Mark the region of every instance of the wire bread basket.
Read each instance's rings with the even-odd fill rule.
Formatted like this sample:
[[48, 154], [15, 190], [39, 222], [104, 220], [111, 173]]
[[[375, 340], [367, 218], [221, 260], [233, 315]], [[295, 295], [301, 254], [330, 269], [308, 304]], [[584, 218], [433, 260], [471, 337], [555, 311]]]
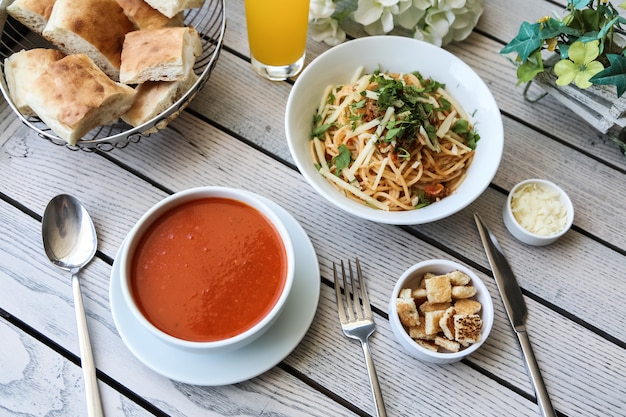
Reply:
[[206, 84], [219, 56], [222, 47], [226, 24], [225, 7], [225, 0], [206, 0], [201, 8], [186, 10], [184, 21], [186, 26], [192, 26], [199, 32], [202, 45], [202, 54], [195, 60], [194, 71], [199, 77], [184, 95], [167, 109], [151, 120], [135, 128], [121, 120], [93, 129], [74, 145], [70, 145], [58, 136], [37, 117], [27, 117], [20, 113], [10, 97], [4, 73], [4, 60], [12, 54], [24, 49], [43, 48], [53, 48], [53, 46], [40, 36], [33, 33], [10, 16], [0, 16], [0, 23], [5, 19], [0, 40], [0, 68], [2, 72], [0, 79], [0, 89], [7, 102], [22, 122], [35, 131], [41, 137], [57, 145], [66, 147], [71, 150], [96, 151], [110, 151], [117, 148], [123, 148], [130, 143], [135, 143], [167, 127], [168, 123], [176, 118]]

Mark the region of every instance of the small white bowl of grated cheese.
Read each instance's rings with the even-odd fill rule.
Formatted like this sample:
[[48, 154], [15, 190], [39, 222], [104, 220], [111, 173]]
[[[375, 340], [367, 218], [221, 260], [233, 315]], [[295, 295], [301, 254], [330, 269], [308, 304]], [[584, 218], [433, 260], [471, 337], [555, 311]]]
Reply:
[[503, 210], [504, 223], [511, 234], [519, 240], [529, 245], [540, 246], [551, 244], [567, 232], [573, 223], [574, 213], [573, 205], [568, 195], [558, 186], [550, 181], [539, 179], [529, 179], [516, 184], [509, 194]]

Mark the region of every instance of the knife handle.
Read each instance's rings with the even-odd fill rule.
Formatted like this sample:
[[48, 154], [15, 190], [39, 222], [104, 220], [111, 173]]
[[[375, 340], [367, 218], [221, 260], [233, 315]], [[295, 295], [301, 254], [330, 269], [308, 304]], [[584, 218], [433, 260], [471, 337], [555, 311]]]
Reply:
[[555, 411], [552, 405], [546, 388], [536, 359], [527, 333], [525, 330], [517, 330], [516, 332], [526, 363], [529, 374], [536, 393], [537, 400], [542, 416], [547, 417], [556, 417]]

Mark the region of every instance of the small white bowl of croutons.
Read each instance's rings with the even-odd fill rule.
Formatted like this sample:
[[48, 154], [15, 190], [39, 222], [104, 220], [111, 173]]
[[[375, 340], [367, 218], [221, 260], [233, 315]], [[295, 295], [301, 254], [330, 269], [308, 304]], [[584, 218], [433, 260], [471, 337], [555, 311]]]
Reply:
[[421, 262], [412, 266], [402, 274], [395, 286], [389, 302], [389, 319], [394, 336], [408, 353], [420, 360], [433, 363], [444, 364], [460, 361], [474, 352], [485, 342], [492, 328], [494, 317], [493, 301], [487, 287], [477, 275], [467, 267], [459, 263], [443, 259], [435, 259]]

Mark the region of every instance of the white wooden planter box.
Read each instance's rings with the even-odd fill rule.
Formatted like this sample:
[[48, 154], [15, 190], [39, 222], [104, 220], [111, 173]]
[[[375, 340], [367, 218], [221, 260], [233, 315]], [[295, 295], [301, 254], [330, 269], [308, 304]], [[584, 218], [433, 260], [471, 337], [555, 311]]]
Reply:
[[[545, 71], [536, 76], [533, 83], [552, 96], [599, 131], [611, 137], [620, 147], [623, 153], [626, 153], [626, 94], [618, 98], [615, 86], [593, 85], [586, 89], [581, 89], [572, 84], [565, 86], [556, 86], [557, 77], [552, 70], [553, 65], [559, 60], [558, 55], [547, 59]], [[529, 83], [524, 93], [525, 98], [530, 101], [537, 101], [544, 96], [533, 98], [529, 97], [528, 92]]]

